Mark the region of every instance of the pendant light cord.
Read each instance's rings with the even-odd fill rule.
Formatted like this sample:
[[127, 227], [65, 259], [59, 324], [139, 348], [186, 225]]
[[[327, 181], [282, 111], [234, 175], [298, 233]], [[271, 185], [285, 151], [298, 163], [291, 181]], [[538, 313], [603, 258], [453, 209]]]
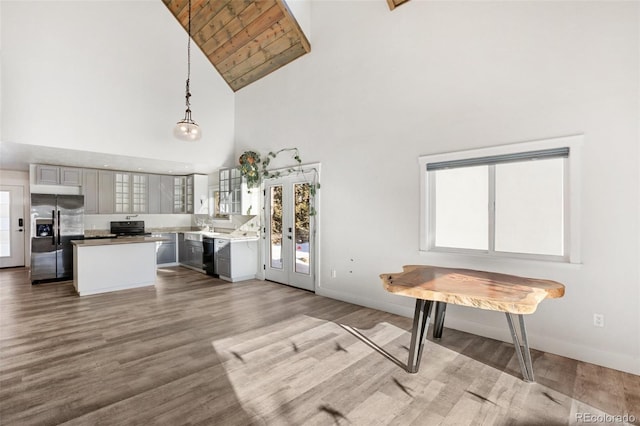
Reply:
[[189, 0], [188, 3], [188, 73], [186, 83], [186, 102], [187, 110], [190, 110], [190, 99], [191, 94], [190, 93], [190, 60], [191, 54], [190, 56], [191, 33], [191, 0]]

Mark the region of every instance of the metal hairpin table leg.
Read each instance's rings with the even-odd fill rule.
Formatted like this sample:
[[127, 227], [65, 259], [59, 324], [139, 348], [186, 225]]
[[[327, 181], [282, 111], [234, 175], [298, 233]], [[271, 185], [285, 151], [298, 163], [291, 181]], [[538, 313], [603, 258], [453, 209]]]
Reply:
[[418, 371], [425, 341], [432, 307], [432, 301], [416, 299], [416, 303], [413, 324], [409, 354], [407, 365], [407, 371], [410, 373], [415, 373]]
[[518, 317], [522, 341], [524, 348], [521, 346], [519, 337], [513, 323], [513, 319], [510, 313], [505, 313], [511, 334], [516, 354], [520, 365], [524, 380], [528, 382], [535, 382], [532, 363], [528, 342], [523, 314], [514, 314]]
[[437, 301], [439, 302], [435, 302], [435, 307], [433, 333], [433, 339], [440, 339], [442, 336], [445, 316], [447, 304], [444, 302]]

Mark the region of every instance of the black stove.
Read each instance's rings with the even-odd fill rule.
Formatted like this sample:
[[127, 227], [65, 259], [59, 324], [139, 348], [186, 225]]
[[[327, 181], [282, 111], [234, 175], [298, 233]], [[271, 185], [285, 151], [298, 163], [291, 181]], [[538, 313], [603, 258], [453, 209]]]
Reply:
[[111, 221], [110, 224], [110, 233], [116, 235], [116, 237], [148, 236], [152, 235], [151, 233], [145, 232], [145, 228], [144, 221]]

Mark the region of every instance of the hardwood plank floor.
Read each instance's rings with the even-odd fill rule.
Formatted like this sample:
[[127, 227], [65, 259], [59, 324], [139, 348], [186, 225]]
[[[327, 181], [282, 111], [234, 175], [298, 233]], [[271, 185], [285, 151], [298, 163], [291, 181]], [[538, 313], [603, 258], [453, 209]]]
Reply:
[[349, 332], [344, 326], [355, 328], [405, 363], [412, 324], [410, 319], [314, 295], [312, 293], [269, 282], [251, 281], [230, 284], [180, 267], [159, 269], [156, 288], [145, 288], [79, 298], [70, 282], [31, 285], [26, 268], [0, 270], [0, 425], [372, 425], [554, 425], [586, 423], [587, 416], [625, 416], [640, 425], [640, 377], [538, 351], [532, 352], [537, 384], [523, 383], [512, 345], [446, 328], [442, 341], [427, 341], [421, 367], [418, 374], [409, 374]]

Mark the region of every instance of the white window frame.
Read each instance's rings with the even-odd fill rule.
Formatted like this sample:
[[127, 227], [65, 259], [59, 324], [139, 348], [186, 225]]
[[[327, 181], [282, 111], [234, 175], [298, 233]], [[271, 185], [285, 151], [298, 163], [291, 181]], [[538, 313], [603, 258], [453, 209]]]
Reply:
[[[581, 171], [581, 153], [584, 135], [573, 135], [564, 137], [469, 150], [421, 156], [418, 159], [420, 174], [420, 253], [445, 252], [461, 254], [470, 254], [494, 257], [516, 258], [549, 261], [576, 263], [581, 263], [580, 225]], [[434, 179], [430, 178], [434, 172], [427, 172], [427, 164], [440, 162], [460, 160], [559, 148], [569, 147], [569, 156], [565, 161], [564, 175], [565, 179], [564, 192], [564, 209], [565, 215], [564, 222], [564, 256], [557, 256], [504, 252], [497, 252], [492, 249], [494, 244], [489, 244], [490, 250], [479, 250], [435, 247], [434, 218], [435, 206], [432, 202], [435, 184]], [[490, 225], [490, 239], [494, 237], [494, 231]]]

